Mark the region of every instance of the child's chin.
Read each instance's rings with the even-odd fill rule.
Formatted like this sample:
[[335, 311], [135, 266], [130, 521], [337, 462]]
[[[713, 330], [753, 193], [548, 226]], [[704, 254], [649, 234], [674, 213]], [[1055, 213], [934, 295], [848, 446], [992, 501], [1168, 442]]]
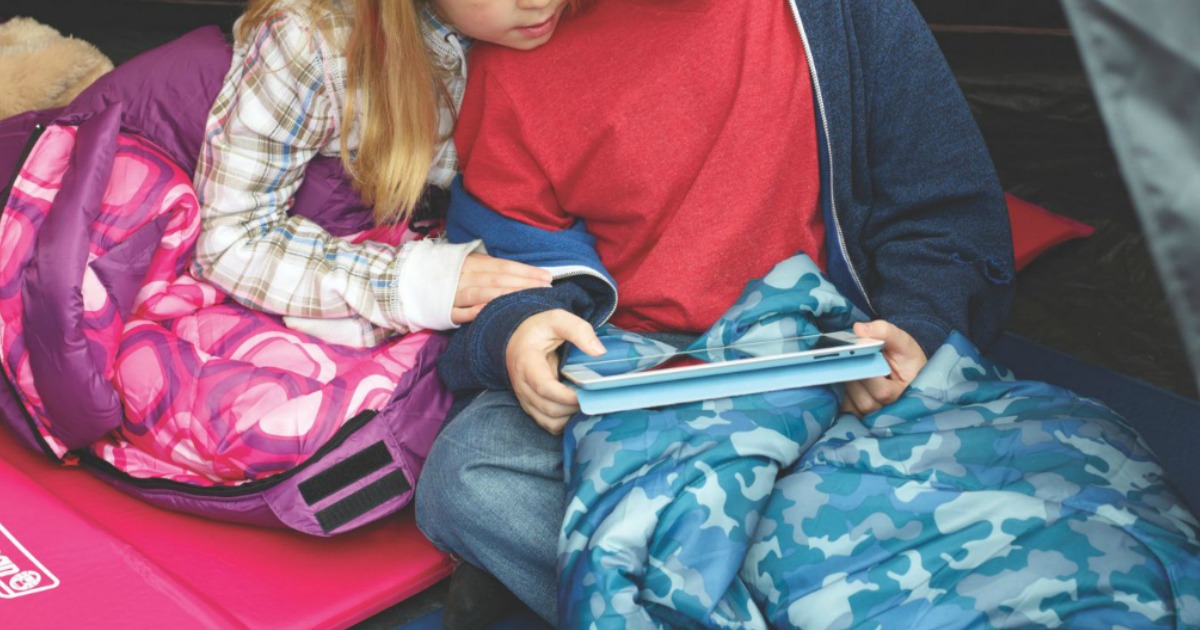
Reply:
[[541, 38], [530, 40], [525, 40], [511, 44], [509, 46], [517, 50], [528, 51], [538, 48], [547, 43], [552, 39], [553, 33]]

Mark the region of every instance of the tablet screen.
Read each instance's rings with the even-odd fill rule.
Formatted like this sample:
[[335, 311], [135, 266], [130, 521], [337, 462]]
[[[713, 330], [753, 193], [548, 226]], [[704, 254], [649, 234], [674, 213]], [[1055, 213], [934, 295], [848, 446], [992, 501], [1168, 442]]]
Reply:
[[645, 355], [615, 359], [589, 357], [565, 367], [562, 372], [573, 381], [580, 383], [611, 377], [632, 377], [637, 374], [679, 370], [703, 365], [711, 368], [723, 364], [744, 364], [748, 367], [771, 364], [788, 363], [838, 356], [838, 349], [865, 348], [881, 344], [872, 340], [860, 340], [851, 336], [844, 338], [827, 334], [819, 334], [741, 343], [690, 351]]

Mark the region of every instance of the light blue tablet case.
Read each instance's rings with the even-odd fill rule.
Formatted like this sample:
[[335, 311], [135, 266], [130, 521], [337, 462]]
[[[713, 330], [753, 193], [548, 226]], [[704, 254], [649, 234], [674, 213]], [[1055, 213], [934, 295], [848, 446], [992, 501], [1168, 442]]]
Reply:
[[[589, 368], [604, 376], [649, 370], [665, 361], [664, 355], [681, 351], [703, 361], [727, 361], [726, 350], [734, 343], [756, 343], [851, 329], [854, 322], [867, 320], [832, 284], [806, 254], [800, 253], [779, 263], [766, 276], [748, 283], [738, 300], [705, 332], [682, 349], [606, 323], [596, 331], [606, 350], [603, 364], [594, 363], [577, 348], [570, 348], [563, 364], [587, 363]], [[890, 374], [890, 367], [881, 352], [774, 367], [745, 366], [740, 371], [721, 374], [680, 376], [678, 380], [575, 390], [583, 412], [593, 415], [863, 379]], [[795, 352], [796, 348], [783, 348], [779, 352]]]
[[886, 375], [890, 373], [890, 367], [880, 352], [864, 355], [778, 367], [754, 369], [741, 372], [684, 378], [678, 380], [654, 383], [635, 384], [599, 389], [575, 388], [582, 412], [593, 415], [634, 409], [649, 408], [709, 399], [849, 381]]

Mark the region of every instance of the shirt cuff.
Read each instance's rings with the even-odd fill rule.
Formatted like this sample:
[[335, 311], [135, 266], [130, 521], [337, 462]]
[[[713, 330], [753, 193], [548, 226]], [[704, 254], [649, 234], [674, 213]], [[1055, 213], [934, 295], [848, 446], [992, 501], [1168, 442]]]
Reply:
[[411, 331], [424, 330], [448, 330], [459, 327], [451, 321], [451, 312], [463, 265], [467, 256], [476, 251], [485, 252], [481, 239], [459, 244], [453, 244], [436, 240], [421, 240], [406, 245], [397, 259], [394, 287], [389, 312], [396, 322]]
[[365, 319], [358, 317], [336, 318], [310, 318], [286, 316], [282, 318], [284, 325], [290, 329], [310, 335], [326, 342], [357, 348], [366, 348], [374, 346], [396, 333], [396, 331], [375, 326]]

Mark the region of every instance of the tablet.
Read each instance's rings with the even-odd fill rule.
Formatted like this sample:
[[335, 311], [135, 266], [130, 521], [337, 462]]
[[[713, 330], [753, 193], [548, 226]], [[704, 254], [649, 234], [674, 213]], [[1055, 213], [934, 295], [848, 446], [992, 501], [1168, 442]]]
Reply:
[[[849, 331], [739, 343], [720, 347], [620, 359], [590, 358], [564, 366], [561, 371], [564, 378], [580, 388], [587, 390], [599, 390], [769, 369], [825, 361], [831, 362], [878, 353], [883, 347], [883, 341], [858, 337]], [[630, 373], [635, 364], [655, 363], [657, 367]]]

